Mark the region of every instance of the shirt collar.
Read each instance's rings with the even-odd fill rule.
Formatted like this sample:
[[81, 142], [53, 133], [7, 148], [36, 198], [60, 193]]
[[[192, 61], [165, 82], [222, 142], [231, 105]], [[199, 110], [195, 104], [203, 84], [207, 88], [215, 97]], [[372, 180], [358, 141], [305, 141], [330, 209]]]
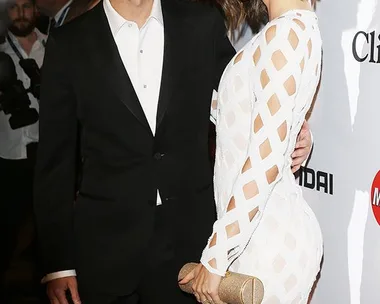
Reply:
[[[48, 37], [42, 33], [36, 28], [35, 27], [34, 31], [37, 35], [37, 39], [35, 43], [37, 43], [37, 45], [34, 45], [33, 48], [38, 48], [43, 47], [46, 41], [46, 37]], [[28, 57], [25, 53], [25, 52], [20, 45], [16, 36], [14, 36], [9, 30], [7, 34], [12, 41], [23, 54]], [[13, 53], [13, 51], [7, 39], [4, 43], [5, 44], [1, 45], [0, 50], [3, 51], [6, 49], [8, 50], [12, 50]]]
[[72, 4], [73, 0], [69, 0], [57, 13], [54, 17], [55, 21], [58, 22], [61, 15], [65, 10], [66, 8]]
[[[35, 34], [36, 32], [37, 37], [37, 41], [41, 43], [46, 43], [44, 42], [46, 39], [46, 35], [42, 34], [36, 27], [34, 30]], [[8, 31], [8, 35], [11, 40], [12, 38], [12, 41], [18, 45], [19, 45], [19, 43], [17, 37], [13, 35], [10, 31]]]
[[[110, 2], [110, 0], [104, 0], [103, 4], [105, 12], [111, 29], [112, 34], [115, 36], [120, 29], [128, 20], [124, 19], [112, 6]], [[163, 25], [163, 17], [161, 4], [161, 0], [153, 0], [153, 4], [151, 13], [147, 20], [147, 21], [152, 18], [157, 20], [159, 23]]]
[[37, 40], [41, 42], [41, 43], [45, 43], [47, 37], [48, 36], [42, 33], [36, 28], [34, 30], [37, 35]]

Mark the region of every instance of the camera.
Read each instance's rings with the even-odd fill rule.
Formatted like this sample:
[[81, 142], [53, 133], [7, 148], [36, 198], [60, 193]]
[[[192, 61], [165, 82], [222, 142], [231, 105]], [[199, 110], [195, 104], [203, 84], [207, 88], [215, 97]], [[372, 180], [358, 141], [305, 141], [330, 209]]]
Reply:
[[30, 79], [31, 80], [30, 84], [30, 88], [27, 91], [31, 93], [37, 99], [41, 98], [40, 97], [40, 80], [41, 78], [40, 73], [40, 69], [34, 59], [29, 58], [27, 59], [20, 59], [19, 63], [21, 67]]
[[[28, 94], [30, 92], [39, 96], [39, 81], [35, 81], [34, 85], [31, 77], [31, 87], [27, 91], [24, 87], [23, 84], [17, 77], [17, 76], [14, 64], [10, 56], [2, 52], [0, 52], [0, 111], [2, 110], [5, 114], [11, 115], [9, 122], [12, 129], [16, 129], [37, 123], [39, 115], [36, 109], [30, 107], [31, 103]], [[28, 71], [31, 73], [37, 71]], [[34, 90], [38, 91], [33, 93]]]

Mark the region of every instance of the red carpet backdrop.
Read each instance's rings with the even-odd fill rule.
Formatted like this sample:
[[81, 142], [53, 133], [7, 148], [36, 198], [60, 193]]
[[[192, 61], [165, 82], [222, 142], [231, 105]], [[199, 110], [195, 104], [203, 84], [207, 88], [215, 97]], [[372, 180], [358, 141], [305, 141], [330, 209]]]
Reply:
[[[324, 46], [323, 74], [319, 94], [309, 120], [314, 137], [314, 149], [307, 167], [302, 170], [299, 181], [303, 188], [305, 197], [317, 215], [323, 231], [325, 244], [325, 253], [321, 275], [311, 304], [380, 304], [380, 172], [380, 146], [378, 120], [380, 112], [380, 0], [322, 0], [316, 4]], [[243, 39], [235, 44], [239, 48], [250, 36], [248, 32]]]

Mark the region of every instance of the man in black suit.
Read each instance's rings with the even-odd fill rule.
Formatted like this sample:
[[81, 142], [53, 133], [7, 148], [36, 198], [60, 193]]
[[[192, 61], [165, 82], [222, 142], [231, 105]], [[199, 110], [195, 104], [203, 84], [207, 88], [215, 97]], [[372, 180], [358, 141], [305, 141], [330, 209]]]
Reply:
[[[70, 291], [74, 303], [96, 304], [127, 303], [193, 303], [194, 298], [183, 295], [178, 287], [177, 274], [184, 263], [198, 260], [216, 219], [212, 185], [213, 173], [209, 163], [208, 145], [209, 115], [212, 91], [217, 88], [221, 74], [235, 52], [227, 37], [223, 19], [218, 9], [208, 4], [185, 0], [145, 0], [139, 1], [105, 0], [92, 10], [61, 28], [56, 29], [49, 38], [42, 76], [40, 115], [40, 142], [37, 164], [35, 209], [49, 295], [51, 303], [66, 303], [65, 291]], [[75, 193], [77, 128], [81, 127], [80, 143], [82, 178], [77, 199]], [[311, 146], [301, 149], [301, 159], [306, 158]]]

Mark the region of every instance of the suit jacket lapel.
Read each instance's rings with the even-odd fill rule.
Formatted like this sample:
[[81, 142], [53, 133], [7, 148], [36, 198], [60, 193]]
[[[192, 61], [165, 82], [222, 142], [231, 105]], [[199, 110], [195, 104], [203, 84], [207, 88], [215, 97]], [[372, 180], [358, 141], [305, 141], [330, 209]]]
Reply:
[[91, 38], [92, 46], [92, 51], [89, 56], [93, 56], [91, 61], [98, 67], [99, 71], [104, 77], [107, 86], [116, 93], [120, 100], [146, 128], [149, 132], [153, 135], [150, 127], [128, 74], [121, 59], [118, 49], [111, 32], [107, 18], [105, 14], [102, 1], [93, 9], [93, 19], [91, 32], [93, 36]]
[[171, 0], [161, 0], [164, 24], [164, 52], [163, 67], [157, 113], [156, 130], [161, 124], [170, 102], [172, 93], [176, 85], [176, 80], [177, 80], [181, 65], [181, 61], [184, 60], [181, 56], [181, 52], [184, 36], [184, 23], [182, 10], [177, 1]]

